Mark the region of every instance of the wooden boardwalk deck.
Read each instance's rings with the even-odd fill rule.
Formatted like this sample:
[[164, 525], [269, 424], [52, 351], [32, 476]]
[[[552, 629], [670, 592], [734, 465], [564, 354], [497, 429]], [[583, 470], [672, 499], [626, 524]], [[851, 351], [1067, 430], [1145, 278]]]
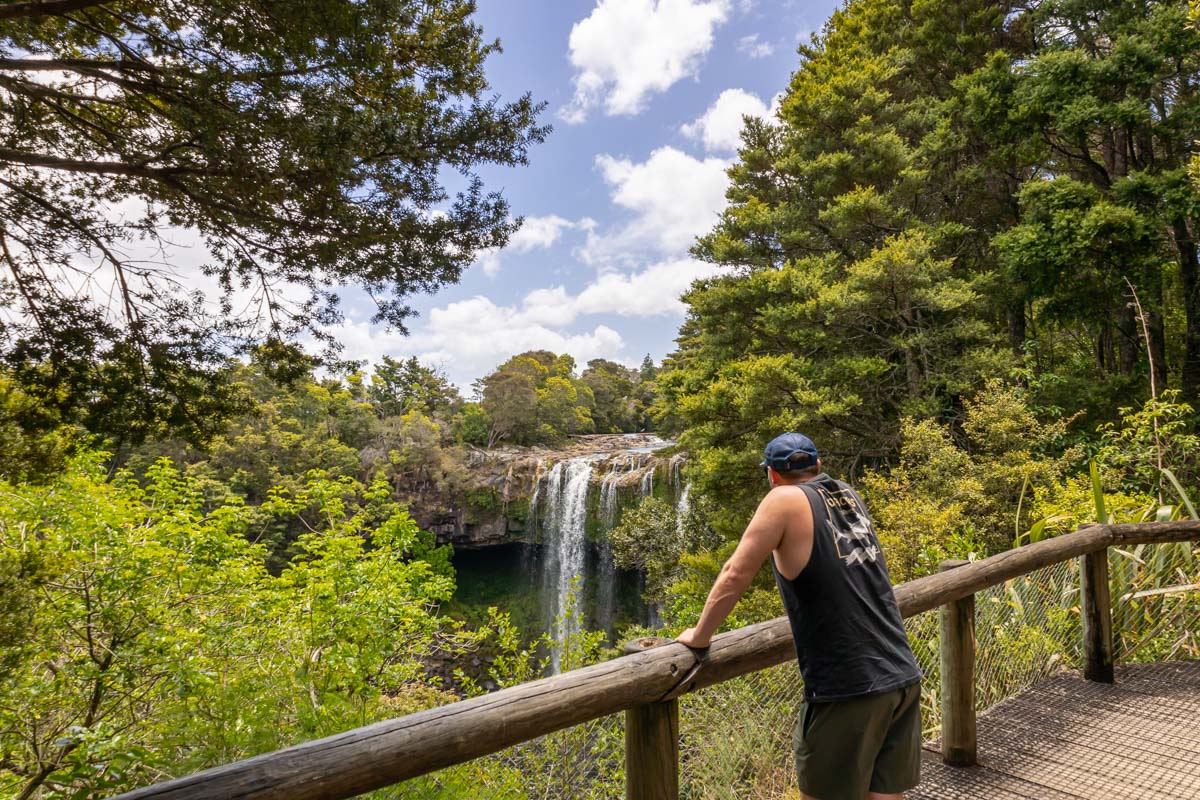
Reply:
[[1115, 686], [1087, 682], [1073, 672], [1056, 675], [980, 715], [978, 723], [978, 767], [959, 769], [944, 766], [935, 750], [926, 751], [921, 786], [907, 795], [908, 800], [1077, 800], [1200, 799], [1200, 662], [1167, 662], [1117, 667]]

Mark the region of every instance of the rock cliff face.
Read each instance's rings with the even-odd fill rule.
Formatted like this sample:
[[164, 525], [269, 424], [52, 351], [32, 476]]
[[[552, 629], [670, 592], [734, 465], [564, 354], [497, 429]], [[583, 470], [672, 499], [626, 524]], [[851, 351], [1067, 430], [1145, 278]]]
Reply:
[[596, 457], [592, 479], [594, 510], [589, 505], [589, 513], [596, 515], [610, 514], [617, 496], [635, 491], [646, 494], [653, 490], [656, 480], [661, 487], [676, 479], [683, 456], [671, 453], [671, 443], [649, 434], [576, 436], [562, 448], [498, 448], [490, 451], [472, 450], [466, 465], [469, 473], [464, 489], [456, 498], [427, 498], [413, 502], [411, 512], [421, 527], [435, 533], [440, 544], [448, 543], [459, 549], [477, 549], [518, 541], [529, 541], [534, 533], [531, 517], [531, 506], [539, 481], [556, 463], [578, 457]]

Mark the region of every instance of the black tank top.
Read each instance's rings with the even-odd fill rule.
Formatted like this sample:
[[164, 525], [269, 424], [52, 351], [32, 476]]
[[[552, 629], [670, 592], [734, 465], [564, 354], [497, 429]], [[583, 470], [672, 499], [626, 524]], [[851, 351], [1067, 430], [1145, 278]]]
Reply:
[[814, 516], [813, 545], [809, 563], [794, 580], [785, 579], [775, 567], [775, 577], [791, 626], [804, 685], [804, 700], [811, 702], [833, 701], [894, 690], [918, 682], [922, 674], [910, 648], [876, 533], [861, 498], [850, 486], [823, 473], [814, 479], [796, 486], [808, 495]]

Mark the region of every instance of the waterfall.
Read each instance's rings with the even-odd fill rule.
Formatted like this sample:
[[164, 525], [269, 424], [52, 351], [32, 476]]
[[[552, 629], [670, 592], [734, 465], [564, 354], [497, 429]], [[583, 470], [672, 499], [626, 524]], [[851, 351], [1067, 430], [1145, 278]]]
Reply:
[[662, 629], [665, 625], [665, 621], [661, 614], [661, 605], [657, 602], [650, 602], [647, 607], [647, 626], [653, 630]]
[[615, 590], [616, 572], [611, 546], [607, 535], [617, 524], [620, 494], [619, 483], [622, 476], [628, 472], [635, 459], [625, 457], [616, 457], [609, 462], [609, 468], [601, 484], [599, 515], [601, 529], [605, 535], [602, 539], [597, 554], [598, 578], [595, 597], [596, 617], [596, 628], [611, 632], [615, 616], [616, 594]]
[[673, 487], [677, 497], [680, 493], [682, 488], [682, 466], [684, 459], [682, 455], [678, 454], [672, 456], [669, 462], [669, 470]]
[[600, 519], [603, 529], [607, 531], [615, 527], [619, 497], [619, 480], [622, 474], [621, 470], [625, 465], [625, 459], [615, 458], [610, 462], [609, 469], [601, 483], [600, 502]]
[[605, 537], [597, 550], [598, 570], [596, 592], [596, 627], [611, 635], [616, 611], [616, 569], [610, 544]]
[[[559, 558], [558, 550], [556, 545], [558, 536], [556, 513], [560, 500], [563, 472], [563, 462], [554, 464], [544, 476], [539, 477], [531, 504], [537, 530], [537, 540], [542, 546], [543, 602], [555, 596]], [[547, 613], [549, 623], [553, 621], [553, 603]]]
[[[670, 463], [670, 470], [673, 487], [676, 494], [675, 519], [677, 536], [682, 540], [685, 534], [685, 523], [690, 507], [689, 497], [690, 493], [690, 482], [684, 482], [682, 476], [682, 459], [673, 458]], [[652, 629], [658, 629], [663, 627], [665, 623], [661, 615], [661, 608], [660, 603], [649, 603], [647, 610], [648, 626]]]
[[[653, 495], [656, 465], [665, 467], [658, 479], [668, 481], [664, 488], [676, 498], [676, 510], [681, 520], [686, 512], [688, 491], [681, 477], [682, 457], [673, 458], [669, 463], [650, 453], [628, 450], [614, 454], [595, 453], [552, 463], [537, 462], [529, 510], [530, 530], [538, 547], [529, 551], [536, 554], [540, 568], [541, 608], [552, 641], [550, 657], [552, 672], [558, 674], [564, 666], [565, 643], [586, 627], [613, 635], [619, 609], [628, 610], [619, 600], [622, 590], [633, 592], [628, 583], [634, 577], [616, 570], [607, 534], [620, 523], [622, 502]], [[589, 520], [589, 490], [594, 479], [599, 494]], [[594, 544], [587, 540], [588, 521], [602, 534]], [[646, 609], [648, 623], [662, 625], [656, 609]]]
[[571, 459], [554, 465], [538, 489], [539, 500], [544, 498], [545, 510], [542, 527], [545, 556], [544, 585], [547, 598], [551, 598], [552, 636], [556, 644], [551, 655], [552, 669], [556, 675], [561, 669], [562, 643], [581, 628], [581, 595], [585, 570], [587, 498], [595, 457], [588, 456]]
[[676, 504], [676, 527], [678, 535], [682, 538], [684, 533], [684, 529], [685, 519], [688, 513], [690, 506], [689, 501], [690, 483], [686, 483], [678, 496]]

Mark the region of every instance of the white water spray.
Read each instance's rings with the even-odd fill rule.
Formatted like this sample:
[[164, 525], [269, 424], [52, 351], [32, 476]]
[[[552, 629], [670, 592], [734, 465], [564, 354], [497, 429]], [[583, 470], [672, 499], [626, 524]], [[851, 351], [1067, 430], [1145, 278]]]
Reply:
[[677, 533], [682, 540], [684, 533], [685, 520], [690, 508], [689, 496], [690, 490], [690, 483], [686, 483], [679, 494], [676, 504], [676, 525]]
[[595, 457], [581, 457], [555, 464], [546, 477], [544, 485], [539, 485], [538, 498], [544, 501], [545, 511], [543, 528], [545, 556], [544, 586], [547, 598], [553, 598], [550, 608], [553, 614], [551, 632], [556, 645], [551, 655], [552, 672], [560, 672], [563, 643], [582, 628], [581, 599], [585, 567], [587, 498]]

